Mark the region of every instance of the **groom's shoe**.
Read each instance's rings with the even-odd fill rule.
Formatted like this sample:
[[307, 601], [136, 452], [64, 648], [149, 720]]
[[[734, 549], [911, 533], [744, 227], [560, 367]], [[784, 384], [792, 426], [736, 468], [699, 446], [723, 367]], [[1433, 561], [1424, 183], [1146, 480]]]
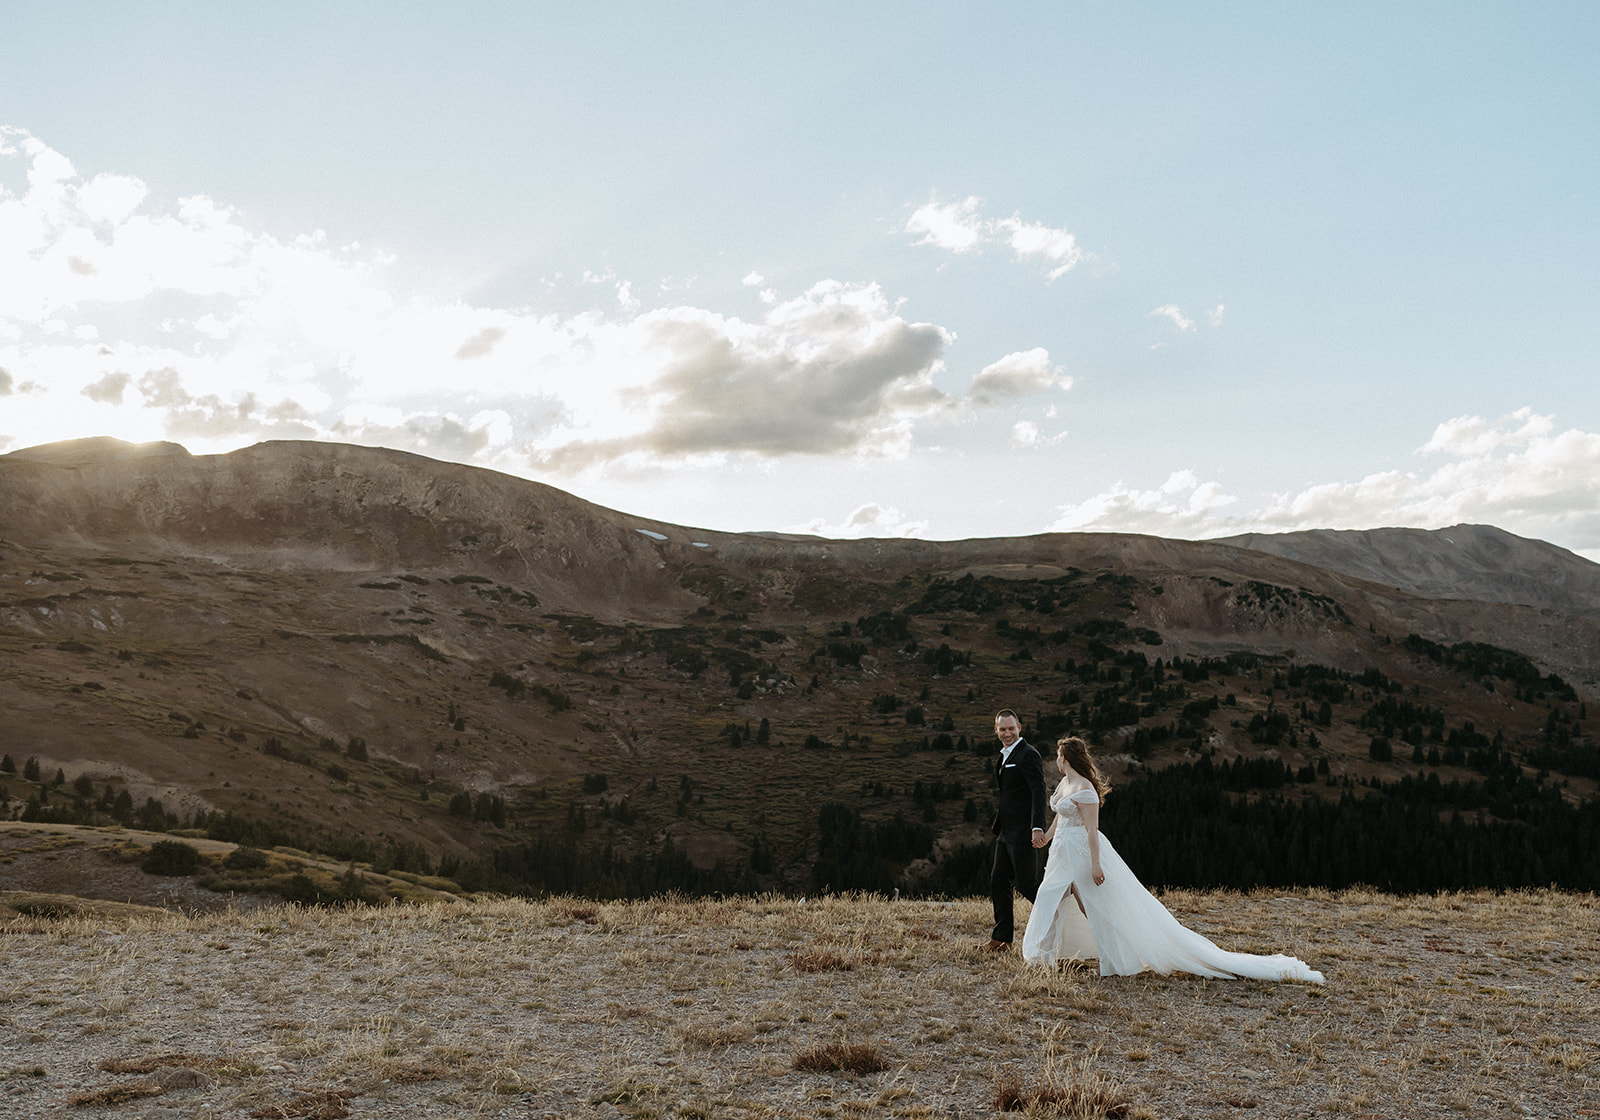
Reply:
[[984, 945], [980, 947], [982, 951], [993, 952], [1004, 952], [1012, 949], [1012, 943], [992, 939]]

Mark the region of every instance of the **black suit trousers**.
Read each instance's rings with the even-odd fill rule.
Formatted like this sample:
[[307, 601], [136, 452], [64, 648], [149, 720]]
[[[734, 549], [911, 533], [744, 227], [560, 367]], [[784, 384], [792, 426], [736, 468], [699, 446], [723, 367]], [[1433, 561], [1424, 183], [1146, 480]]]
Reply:
[[992, 897], [995, 922], [991, 939], [1011, 944], [1015, 936], [1013, 902], [1013, 889], [1032, 902], [1036, 897], [1039, 881], [1037, 854], [1031, 843], [1031, 836], [1024, 834], [1020, 840], [1013, 841], [1001, 836], [996, 839], [994, 863], [991, 878]]

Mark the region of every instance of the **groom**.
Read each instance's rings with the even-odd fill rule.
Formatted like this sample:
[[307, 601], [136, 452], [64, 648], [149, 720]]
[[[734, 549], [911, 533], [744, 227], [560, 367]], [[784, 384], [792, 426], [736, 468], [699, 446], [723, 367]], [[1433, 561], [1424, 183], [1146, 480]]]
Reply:
[[997, 837], [991, 883], [995, 924], [990, 941], [983, 948], [989, 951], [1009, 951], [1014, 938], [1013, 887], [1031, 901], [1035, 900], [1039, 879], [1033, 838], [1042, 836], [1046, 822], [1047, 798], [1042, 759], [1038, 751], [1020, 737], [1020, 721], [1011, 709], [1002, 709], [995, 718], [995, 734], [1001, 745], [1001, 756], [995, 767], [998, 780], [998, 807], [990, 827]]

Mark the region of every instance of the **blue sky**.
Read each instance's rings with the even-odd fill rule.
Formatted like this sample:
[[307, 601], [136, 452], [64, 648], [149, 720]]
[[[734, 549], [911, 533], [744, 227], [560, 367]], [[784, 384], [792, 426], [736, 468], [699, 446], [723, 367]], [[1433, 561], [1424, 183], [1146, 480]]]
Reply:
[[0, 30], [0, 451], [82, 435], [179, 440], [198, 454], [284, 437], [382, 444], [537, 478], [608, 506], [694, 526], [946, 538], [1092, 528], [1198, 538], [1247, 531], [1487, 522], [1600, 557], [1600, 143], [1599, 10], [1588, 4], [876, 5], [620, 4], [101, 4], [20, 6]]

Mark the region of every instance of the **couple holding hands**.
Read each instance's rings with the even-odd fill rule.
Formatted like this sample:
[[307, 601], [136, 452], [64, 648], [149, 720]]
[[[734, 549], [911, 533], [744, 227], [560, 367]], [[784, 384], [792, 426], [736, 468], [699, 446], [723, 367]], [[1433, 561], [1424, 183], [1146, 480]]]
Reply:
[[[1022, 739], [1020, 721], [1011, 709], [1001, 709], [994, 723], [1002, 754], [997, 764], [998, 807], [991, 827], [997, 837], [991, 882], [995, 923], [987, 951], [1009, 951], [1014, 940], [1013, 889], [1035, 903], [1023, 935], [1022, 954], [1027, 961], [1048, 965], [1061, 961], [1098, 959], [1101, 976], [1181, 972], [1219, 979], [1299, 980], [1322, 984], [1324, 976], [1290, 955], [1265, 956], [1225, 951], [1200, 934], [1184, 927], [1148, 892], [1098, 829], [1099, 808], [1109, 789], [1083, 739], [1068, 736], [1057, 741], [1055, 762], [1062, 778], [1052, 792], [1046, 789], [1043, 759], [1036, 748]], [[1036, 849], [1049, 847], [1049, 856], [1042, 883], [1038, 877]]]

